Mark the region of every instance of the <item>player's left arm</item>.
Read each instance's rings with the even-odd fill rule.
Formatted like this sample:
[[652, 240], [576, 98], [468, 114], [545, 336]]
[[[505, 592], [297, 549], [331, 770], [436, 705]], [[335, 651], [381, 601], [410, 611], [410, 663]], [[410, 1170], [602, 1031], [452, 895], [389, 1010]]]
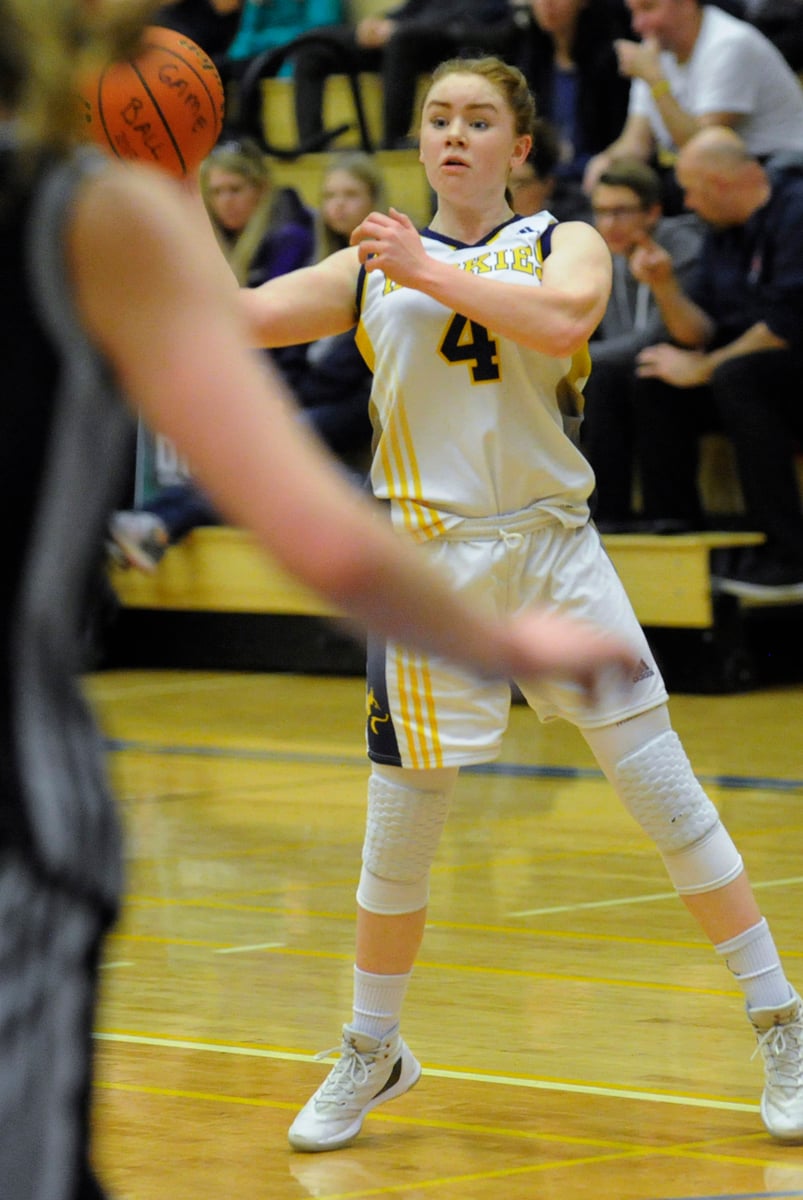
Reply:
[[409, 218], [393, 209], [388, 214], [372, 213], [352, 235], [367, 272], [379, 269], [400, 285], [416, 288], [497, 335], [555, 357], [570, 356], [587, 341], [606, 309], [611, 287], [611, 256], [603, 240], [593, 227], [581, 221], [557, 225], [552, 233], [551, 251], [541, 265], [534, 254], [529, 268], [534, 278], [541, 273], [541, 286], [526, 287], [468, 271], [434, 259], [426, 253], [418, 233]]

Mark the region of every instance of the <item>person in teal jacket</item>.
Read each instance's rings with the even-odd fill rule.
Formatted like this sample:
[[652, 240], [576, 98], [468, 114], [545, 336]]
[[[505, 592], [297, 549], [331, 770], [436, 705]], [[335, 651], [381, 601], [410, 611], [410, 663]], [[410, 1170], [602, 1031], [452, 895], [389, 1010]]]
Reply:
[[[342, 22], [344, 18], [342, 0], [245, 0], [238, 29], [227, 53], [229, 76], [241, 77], [249, 60], [266, 50], [277, 49], [286, 45], [297, 37], [316, 28]], [[285, 75], [292, 73], [292, 64], [286, 63], [279, 73]]]

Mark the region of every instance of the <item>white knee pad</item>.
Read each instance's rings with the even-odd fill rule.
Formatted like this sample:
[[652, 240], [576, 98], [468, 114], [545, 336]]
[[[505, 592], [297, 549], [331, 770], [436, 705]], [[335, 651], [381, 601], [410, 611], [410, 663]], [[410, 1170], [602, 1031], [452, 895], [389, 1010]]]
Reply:
[[716, 809], [698, 782], [676, 733], [669, 730], [652, 739], [616, 764], [614, 778], [616, 788], [631, 814], [657, 845], [676, 890], [682, 894], [702, 893], [720, 888], [735, 879], [743, 869], [742, 859], [720, 820]]
[[453, 786], [437, 791], [404, 786], [374, 772], [369, 779], [367, 824], [363, 849], [363, 864], [357, 895], [359, 905], [368, 911], [385, 915], [396, 915], [417, 911], [426, 906], [429, 898], [429, 875], [449, 809]]

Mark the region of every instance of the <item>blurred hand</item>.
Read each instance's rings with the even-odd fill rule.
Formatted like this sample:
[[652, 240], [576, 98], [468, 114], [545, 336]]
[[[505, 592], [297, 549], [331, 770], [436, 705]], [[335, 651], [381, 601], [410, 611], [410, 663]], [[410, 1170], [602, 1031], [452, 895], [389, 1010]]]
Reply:
[[673, 265], [669, 253], [645, 232], [638, 237], [636, 247], [631, 253], [628, 261], [631, 272], [636, 279], [652, 287], [669, 281], [673, 276]]
[[358, 22], [355, 29], [355, 38], [358, 45], [368, 49], [379, 49], [385, 46], [390, 39], [396, 27], [396, 22], [389, 19], [376, 16], [368, 16]]
[[652, 85], [665, 77], [660, 59], [660, 46], [656, 38], [648, 38], [640, 42], [618, 39], [614, 43], [620, 74], [630, 78], [639, 78]]
[[590, 196], [600, 177], [603, 173], [611, 164], [611, 156], [607, 151], [602, 151], [589, 159], [584, 171], [582, 183], [582, 188], [585, 194]]
[[571, 680], [584, 692], [587, 703], [591, 704], [598, 698], [603, 682], [624, 688], [631, 682], [639, 664], [639, 655], [628, 643], [599, 627], [561, 615], [532, 610], [519, 615], [511, 623], [516, 665], [511, 676], [523, 681], [530, 677], [548, 676]]
[[684, 349], [664, 343], [644, 348], [637, 357], [636, 374], [641, 377], [660, 379], [676, 387], [683, 388], [701, 386], [708, 382], [710, 375], [706, 356], [702, 351]]

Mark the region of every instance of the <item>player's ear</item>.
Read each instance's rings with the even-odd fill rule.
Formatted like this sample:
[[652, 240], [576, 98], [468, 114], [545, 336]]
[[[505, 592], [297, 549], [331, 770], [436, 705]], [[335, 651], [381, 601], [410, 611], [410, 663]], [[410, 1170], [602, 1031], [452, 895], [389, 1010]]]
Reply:
[[522, 164], [526, 159], [532, 147], [533, 138], [528, 134], [519, 136], [516, 140], [513, 152], [510, 159], [510, 165], [511, 169]]

